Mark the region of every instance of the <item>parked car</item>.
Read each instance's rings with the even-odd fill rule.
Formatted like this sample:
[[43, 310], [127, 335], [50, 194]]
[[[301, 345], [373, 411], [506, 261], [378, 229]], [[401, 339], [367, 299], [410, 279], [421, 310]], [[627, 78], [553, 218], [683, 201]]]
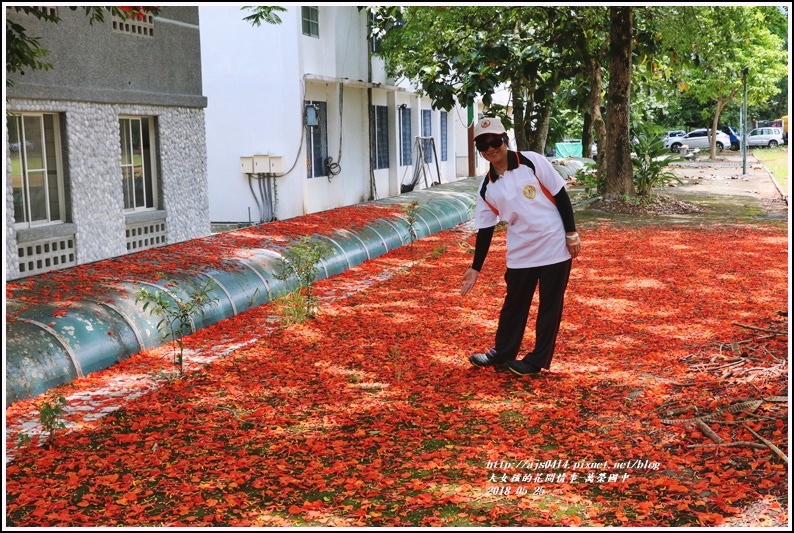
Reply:
[[[681, 137], [670, 137], [665, 140], [664, 147], [669, 148], [673, 152], [678, 153], [682, 145], [686, 145], [689, 149], [693, 149], [697, 148], [702, 149], [710, 147], [710, 141], [709, 132], [711, 131], [704, 128], [695, 130]], [[730, 140], [729, 136], [719, 130], [716, 134], [716, 148], [719, 153], [726, 147], [730, 147]]]
[[686, 131], [682, 130], [669, 130], [671, 131], [667, 131], [665, 135], [665, 140], [666, 138], [675, 137], [680, 137], [686, 135]]
[[773, 148], [784, 143], [782, 128], [770, 127], [762, 127], [750, 131], [747, 137], [747, 147], [760, 146], [768, 146], [769, 148]]
[[721, 131], [729, 136], [730, 140], [730, 150], [740, 150], [740, 134], [736, 129], [729, 125], [725, 125], [720, 128]]

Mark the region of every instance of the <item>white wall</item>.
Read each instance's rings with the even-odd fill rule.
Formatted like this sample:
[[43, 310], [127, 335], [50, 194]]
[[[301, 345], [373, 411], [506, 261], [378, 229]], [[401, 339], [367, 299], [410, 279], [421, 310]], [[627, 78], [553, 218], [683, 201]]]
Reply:
[[[286, 175], [276, 179], [276, 218], [284, 219], [362, 202], [373, 198], [370, 165], [369, 115], [367, 89], [367, 63], [366, 14], [351, 6], [319, 6], [319, 38], [302, 35], [301, 6], [291, 6], [279, 14], [282, 24], [253, 27], [242, 19], [246, 14], [237, 6], [200, 6], [203, 91], [209, 100], [206, 112], [207, 134], [207, 160], [210, 202], [210, 217], [213, 222], [249, 222], [259, 223], [259, 212], [245, 175], [240, 169], [240, 157], [262, 153], [283, 156]], [[401, 82], [399, 87], [373, 88], [373, 104], [389, 106], [390, 148], [390, 168], [374, 171], [375, 199], [398, 195], [403, 177], [410, 178], [413, 168], [399, 165], [399, 127], [395, 110], [400, 103], [406, 102], [413, 110], [413, 136], [421, 135], [420, 107], [430, 107], [429, 99], [420, 100], [409, 83]], [[304, 100], [327, 101], [328, 155], [340, 166], [340, 173], [333, 177], [307, 178], [305, 133], [303, 125]], [[455, 180], [455, 128], [451, 111], [448, 117], [448, 162], [439, 162], [443, 181]], [[388, 83], [380, 61], [374, 60], [373, 83]], [[439, 111], [433, 110], [433, 133], [440, 157]]]
[[[202, 72], [204, 94], [209, 99], [206, 111], [207, 162], [210, 202], [210, 220], [215, 221], [249, 221], [249, 210], [255, 223], [260, 218], [256, 203], [249, 189], [247, 178], [240, 171], [240, 157], [269, 152], [284, 157], [285, 171], [294, 164], [303, 143], [301, 81], [298, 43], [300, 22], [294, 8], [280, 15], [283, 24], [254, 27], [242, 20], [245, 13], [237, 6], [201, 6], [199, 10], [201, 34]], [[293, 175], [279, 179], [279, 197], [287, 198], [301, 193], [302, 180], [296, 180]], [[305, 177], [305, 166], [299, 158], [296, 167]]]

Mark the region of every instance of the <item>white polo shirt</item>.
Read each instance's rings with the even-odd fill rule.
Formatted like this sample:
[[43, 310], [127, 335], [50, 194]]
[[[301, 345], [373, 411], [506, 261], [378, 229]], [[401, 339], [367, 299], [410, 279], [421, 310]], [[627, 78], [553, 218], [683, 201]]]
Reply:
[[[516, 152], [508, 151], [508, 169], [503, 176], [493, 181], [492, 176], [496, 174], [492, 165], [477, 195], [475, 209], [475, 227], [479, 229], [495, 226], [500, 220], [507, 222], [507, 267], [513, 269], [543, 266], [562, 262], [571, 258], [566, 245], [565, 232], [561, 216], [554, 202], [546, 195], [555, 196], [565, 185], [565, 181], [544, 156], [533, 152], [520, 152], [534, 164], [535, 172], [529, 167], [520, 163]], [[485, 200], [482, 196], [483, 187]]]

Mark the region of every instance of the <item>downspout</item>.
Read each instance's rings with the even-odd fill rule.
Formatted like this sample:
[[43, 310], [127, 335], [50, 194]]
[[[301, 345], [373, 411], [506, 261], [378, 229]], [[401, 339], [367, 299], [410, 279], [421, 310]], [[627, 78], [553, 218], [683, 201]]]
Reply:
[[368, 133], [370, 152], [369, 163], [370, 185], [370, 194], [369, 201], [377, 200], [377, 193], [374, 172], [374, 153], [375, 149], [373, 141], [373, 135], [374, 113], [372, 97], [372, 45], [370, 17], [367, 17], [368, 36], [367, 41], [367, 67], [368, 71], [367, 80], [367, 100], [369, 121], [368, 124]]
[[474, 142], [474, 104], [470, 103], [468, 106], [468, 116], [467, 133], [468, 145], [467, 149], [468, 157], [468, 176], [471, 177], [475, 176], [476, 172], [475, 165]]

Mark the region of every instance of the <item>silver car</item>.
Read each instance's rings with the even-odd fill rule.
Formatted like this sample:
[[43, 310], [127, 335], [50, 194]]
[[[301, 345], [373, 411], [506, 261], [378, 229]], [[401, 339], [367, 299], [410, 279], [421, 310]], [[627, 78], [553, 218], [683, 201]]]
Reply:
[[[669, 137], [665, 139], [664, 147], [669, 148], [673, 152], [678, 153], [682, 145], [686, 145], [690, 149], [700, 148], [701, 149], [706, 149], [710, 148], [710, 143], [709, 130], [705, 129], [697, 129], [683, 136], [677, 137]], [[726, 134], [722, 132], [717, 132], [716, 137], [716, 149], [719, 153], [726, 147], [730, 147], [730, 137]]]
[[783, 133], [781, 128], [773, 127], [762, 127], [750, 131], [747, 137], [747, 146], [751, 147], [756, 146], [766, 146], [770, 148], [773, 148], [784, 143], [783, 138]]

